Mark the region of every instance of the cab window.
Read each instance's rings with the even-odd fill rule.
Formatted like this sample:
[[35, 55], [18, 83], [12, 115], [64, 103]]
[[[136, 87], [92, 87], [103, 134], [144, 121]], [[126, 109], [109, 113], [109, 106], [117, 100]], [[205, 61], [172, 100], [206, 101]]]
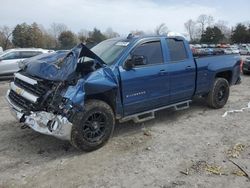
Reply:
[[157, 64], [163, 63], [163, 58], [161, 45], [160, 41], [152, 41], [154, 42], [150, 42], [144, 43], [135, 48], [131, 55], [134, 56], [141, 56], [145, 57], [146, 63], [146, 65]]

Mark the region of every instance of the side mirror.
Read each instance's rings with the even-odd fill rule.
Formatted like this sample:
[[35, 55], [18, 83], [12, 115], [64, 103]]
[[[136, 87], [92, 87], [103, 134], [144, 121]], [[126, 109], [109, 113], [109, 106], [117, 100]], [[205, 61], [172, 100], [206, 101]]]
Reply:
[[146, 58], [143, 56], [137, 55], [133, 55], [131, 59], [129, 59], [125, 62], [124, 67], [126, 70], [130, 70], [131, 69], [135, 66], [144, 65], [146, 65]]
[[135, 66], [138, 65], [146, 65], [146, 58], [144, 56], [138, 55], [134, 55], [133, 57], [132, 55], [132, 59], [133, 61]]
[[129, 59], [125, 62], [124, 67], [125, 70], [130, 70], [134, 67], [134, 63], [132, 59]]

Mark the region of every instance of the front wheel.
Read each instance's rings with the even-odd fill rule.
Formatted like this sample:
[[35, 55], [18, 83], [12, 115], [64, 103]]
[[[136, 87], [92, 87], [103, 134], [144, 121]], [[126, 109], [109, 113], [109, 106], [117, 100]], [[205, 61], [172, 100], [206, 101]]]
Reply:
[[71, 141], [72, 145], [76, 147], [78, 149], [84, 151], [92, 151], [100, 148], [101, 147], [108, 141], [112, 134], [114, 129], [115, 124], [115, 120], [113, 111], [111, 107], [106, 103], [102, 101], [98, 100], [90, 100], [86, 102], [84, 111], [81, 115], [80, 113], [79, 116], [73, 125], [71, 135]]
[[216, 109], [222, 108], [226, 104], [229, 97], [230, 90], [229, 88], [229, 84], [227, 80], [223, 78], [216, 78], [212, 88], [207, 97], [207, 101], [208, 105], [209, 106]]

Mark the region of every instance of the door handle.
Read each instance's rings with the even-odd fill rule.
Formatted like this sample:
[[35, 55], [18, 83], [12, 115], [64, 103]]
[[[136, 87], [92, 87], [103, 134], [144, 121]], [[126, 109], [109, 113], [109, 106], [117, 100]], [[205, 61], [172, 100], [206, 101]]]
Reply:
[[188, 66], [184, 69], [188, 70], [192, 69], [192, 66]]
[[159, 74], [162, 75], [164, 75], [168, 73], [163, 69], [161, 70], [160, 70]]

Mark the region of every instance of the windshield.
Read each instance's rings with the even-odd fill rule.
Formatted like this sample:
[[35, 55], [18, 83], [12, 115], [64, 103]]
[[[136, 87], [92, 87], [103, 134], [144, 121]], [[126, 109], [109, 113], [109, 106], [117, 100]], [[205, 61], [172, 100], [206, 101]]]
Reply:
[[126, 47], [127, 45], [128, 47], [129, 42], [125, 41], [112, 40], [111, 38], [111, 40], [107, 40], [102, 42], [98, 44], [92, 48], [91, 47], [91, 51], [92, 51], [103, 60], [106, 64], [111, 65], [114, 61], [121, 53]]

